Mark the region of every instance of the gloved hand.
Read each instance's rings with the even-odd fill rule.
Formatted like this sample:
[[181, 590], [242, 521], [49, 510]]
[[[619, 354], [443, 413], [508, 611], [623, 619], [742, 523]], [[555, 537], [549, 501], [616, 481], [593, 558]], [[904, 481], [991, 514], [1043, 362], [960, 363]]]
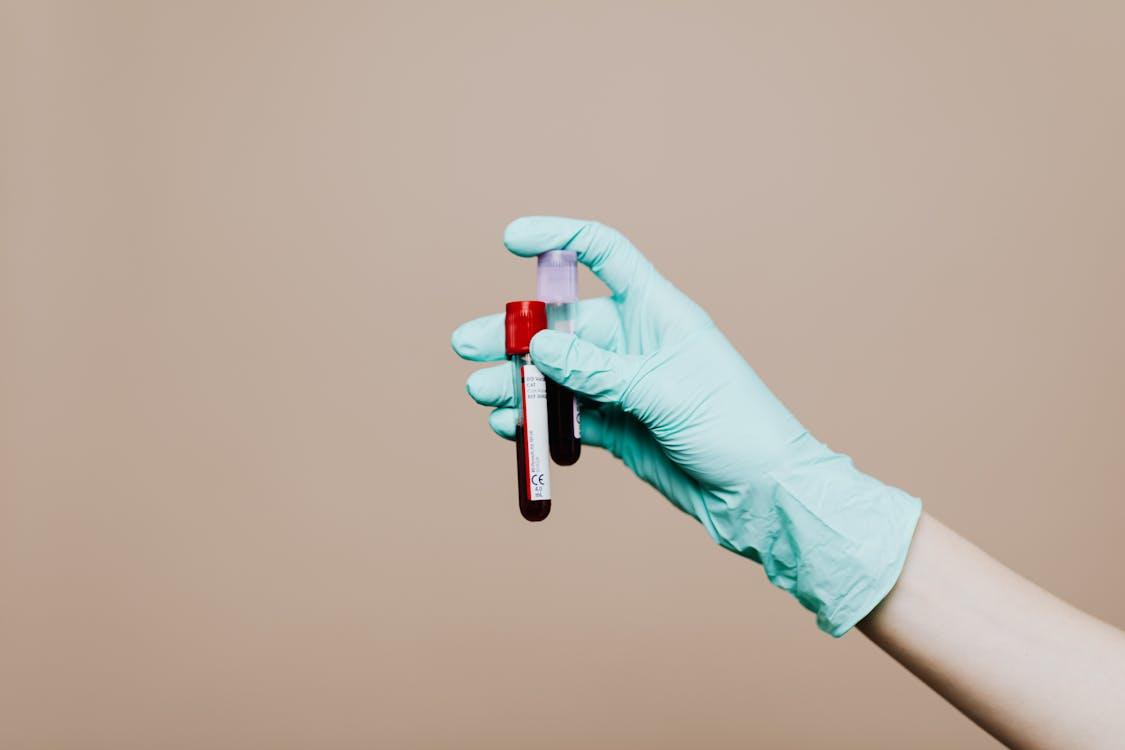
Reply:
[[[679, 508], [697, 518], [719, 544], [762, 564], [769, 579], [815, 613], [820, 629], [840, 637], [881, 601], [898, 579], [921, 509], [920, 501], [859, 472], [848, 458], [814, 439], [768, 389], [701, 308], [666, 280], [623, 235], [597, 223], [563, 218], [524, 217], [509, 224], [503, 240], [510, 251], [524, 257], [555, 249], [571, 249], [611, 290], [612, 296], [578, 302], [575, 335], [543, 330], [531, 342], [531, 358], [545, 375], [601, 407], [582, 411], [582, 441], [608, 449]], [[515, 436], [512, 381], [507, 363], [473, 372], [466, 386], [472, 399], [494, 408], [489, 423], [501, 437]], [[467, 322], [453, 333], [452, 348], [465, 359], [482, 362], [505, 359], [502, 313]]]

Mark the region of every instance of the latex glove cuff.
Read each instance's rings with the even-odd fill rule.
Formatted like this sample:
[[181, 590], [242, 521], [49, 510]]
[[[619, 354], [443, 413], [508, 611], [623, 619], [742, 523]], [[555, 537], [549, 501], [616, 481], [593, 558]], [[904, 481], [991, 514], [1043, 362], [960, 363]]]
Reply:
[[[921, 501], [858, 471], [848, 456], [834, 452], [805, 433], [790, 460], [763, 473], [747, 490], [749, 496], [720, 508], [710, 508], [705, 525], [720, 544], [761, 563], [770, 581], [816, 614], [819, 628], [835, 637], [843, 635], [872, 610], [891, 591], [902, 570], [921, 511]], [[735, 507], [742, 512], [729, 513]]]

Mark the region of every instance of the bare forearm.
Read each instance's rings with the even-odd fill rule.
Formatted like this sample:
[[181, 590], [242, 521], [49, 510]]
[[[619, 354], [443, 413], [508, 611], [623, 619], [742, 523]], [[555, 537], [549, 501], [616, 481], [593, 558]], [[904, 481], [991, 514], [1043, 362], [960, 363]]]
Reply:
[[1016, 748], [1120, 747], [1125, 733], [1125, 634], [1076, 609], [1019, 576], [928, 515], [922, 515], [904, 571], [892, 593], [858, 626], [868, 637], [992, 735]]

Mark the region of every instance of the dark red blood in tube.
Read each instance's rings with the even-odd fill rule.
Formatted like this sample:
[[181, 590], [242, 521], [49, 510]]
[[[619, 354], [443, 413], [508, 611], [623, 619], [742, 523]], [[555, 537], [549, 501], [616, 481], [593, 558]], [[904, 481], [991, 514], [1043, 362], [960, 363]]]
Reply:
[[549, 420], [546, 390], [548, 380], [530, 363], [529, 350], [531, 338], [546, 327], [547, 321], [545, 304], [540, 301], [515, 301], [507, 303], [505, 313], [505, 349], [512, 368], [513, 384], [516, 407], [519, 411], [515, 440], [517, 459], [517, 475], [519, 506], [522, 517], [531, 522], [541, 521], [549, 515], [551, 505], [548, 448], [544, 443], [549, 443]]
[[546, 388], [549, 430], [550, 453], [553, 461], [558, 465], [569, 466], [577, 462], [581, 451], [581, 440], [575, 434], [575, 397], [572, 391], [559, 385], [547, 378]]
[[515, 439], [517, 458], [517, 466], [519, 501], [519, 508], [522, 515], [527, 521], [534, 522], [542, 521], [549, 515], [551, 507], [551, 500], [534, 500], [529, 497], [528, 490], [529, 485], [528, 481], [526, 461], [527, 449], [525, 433], [522, 425], [517, 427]]

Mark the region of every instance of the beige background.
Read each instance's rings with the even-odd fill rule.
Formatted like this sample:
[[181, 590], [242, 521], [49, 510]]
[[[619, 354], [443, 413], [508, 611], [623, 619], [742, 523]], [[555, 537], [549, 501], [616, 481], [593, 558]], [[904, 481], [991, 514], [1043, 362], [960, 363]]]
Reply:
[[27, 2], [0, 11], [0, 740], [2, 748], [566, 748], [570, 747], [987, 748], [996, 745], [856, 633], [834, 642], [751, 564], [727, 553], [604, 454], [590, 451], [575, 469], [556, 472], [556, 507], [547, 524], [529, 526], [517, 514], [511, 453], [462, 390], [471, 366], [456, 361], [447, 342], [454, 325], [533, 291], [533, 266], [504, 252], [500, 232], [515, 215], [547, 212], [599, 218], [624, 230], [677, 284], [703, 303], [767, 381], [810, 428], [872, 473], [923, 498], [930, 511], [1039, 583], [1111, 622], [1124, 626], [1121, 461], [1125, 239], [1125, 15], [1120, 4], [670, 4], [212, 4]]

